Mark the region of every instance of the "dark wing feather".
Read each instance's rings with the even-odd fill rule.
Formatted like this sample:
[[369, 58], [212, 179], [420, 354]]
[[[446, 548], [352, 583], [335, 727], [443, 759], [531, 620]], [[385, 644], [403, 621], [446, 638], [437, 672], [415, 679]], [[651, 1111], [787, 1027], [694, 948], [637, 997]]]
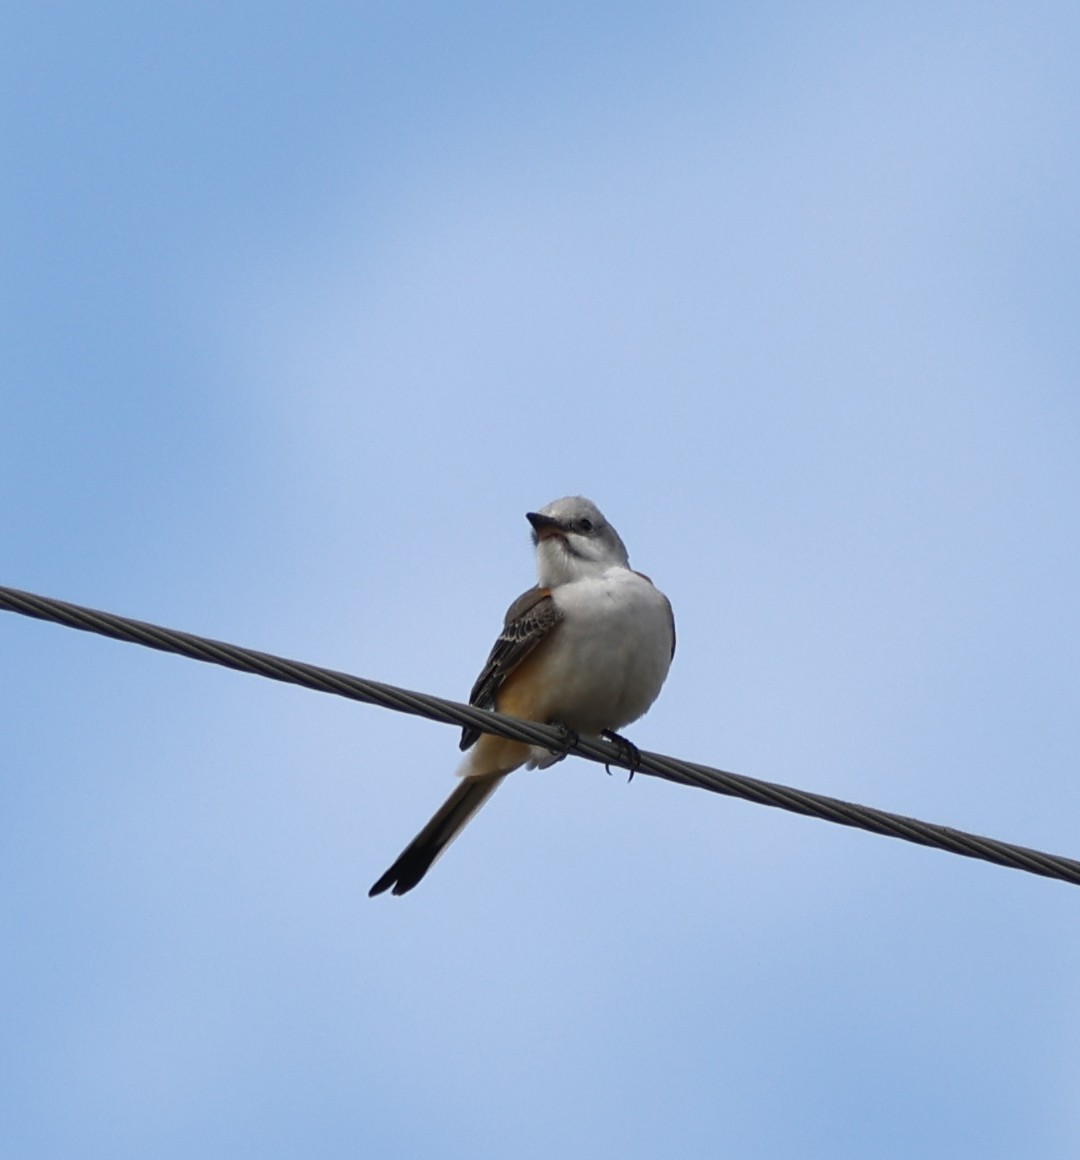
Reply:
[[[494, 709], [498, 691], [506, 677], [542, 641], [562, 617], [548, 589], [536, 587], [523, 594], [509, 607], [504, 620], [504, 626], [470, 694], [470, 704], [479, 708]], [[481, 732], [473, 727], [464, 727], [460, 747], [463, 751], [476, 742]]]

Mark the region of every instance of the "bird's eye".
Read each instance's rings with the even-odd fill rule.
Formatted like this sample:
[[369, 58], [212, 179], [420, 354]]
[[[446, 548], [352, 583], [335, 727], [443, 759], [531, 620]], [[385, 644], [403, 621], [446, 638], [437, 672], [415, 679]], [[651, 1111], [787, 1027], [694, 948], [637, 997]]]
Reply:
[[591, 520], [587, 518], [583, 518], [578, 521], [578, 530], [584, 533], [590, 533], [593, 529], [593, 524]]

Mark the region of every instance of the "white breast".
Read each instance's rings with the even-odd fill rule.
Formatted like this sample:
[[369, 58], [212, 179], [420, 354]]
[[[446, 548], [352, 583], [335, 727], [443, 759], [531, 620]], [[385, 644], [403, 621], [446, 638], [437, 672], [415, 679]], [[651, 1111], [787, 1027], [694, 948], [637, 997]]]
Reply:
[[583, 735], [597, 735], [606, 730], [618, 730], [643, 715], [657, 697], [669, 669], [673, 644], [673, 629], [668, 601], [647, 579], [625, 568], [615, 567], [598, 577], [570, 582], [553, 589], [553, 598], [564, 618], [548, 656], [554, 703], [552, 717]]

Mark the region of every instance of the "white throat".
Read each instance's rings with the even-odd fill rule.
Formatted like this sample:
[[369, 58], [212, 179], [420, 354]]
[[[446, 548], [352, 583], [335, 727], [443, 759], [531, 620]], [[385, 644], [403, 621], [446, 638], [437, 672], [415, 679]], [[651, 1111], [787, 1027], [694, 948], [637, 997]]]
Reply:
[[601, 577], [612, 569], [626, 567], [622, 560], [607, 554], [594, 558], [576, 553], [561, 536], [551, 536], [540, 541], [536, 548], [539, 583], [541, 587], [553, 588], [565, 584], [584, 579]]

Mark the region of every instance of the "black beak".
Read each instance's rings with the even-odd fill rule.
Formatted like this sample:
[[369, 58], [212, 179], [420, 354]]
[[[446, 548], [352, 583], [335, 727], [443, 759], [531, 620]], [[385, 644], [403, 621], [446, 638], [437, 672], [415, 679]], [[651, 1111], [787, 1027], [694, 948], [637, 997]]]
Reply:
[[526, 517], [532, 526], [535, 540], [539, 541], [554, 536], [563, 534], [563, 528], [559, 521], [552, 517], [534, 512], [527, 512]]

